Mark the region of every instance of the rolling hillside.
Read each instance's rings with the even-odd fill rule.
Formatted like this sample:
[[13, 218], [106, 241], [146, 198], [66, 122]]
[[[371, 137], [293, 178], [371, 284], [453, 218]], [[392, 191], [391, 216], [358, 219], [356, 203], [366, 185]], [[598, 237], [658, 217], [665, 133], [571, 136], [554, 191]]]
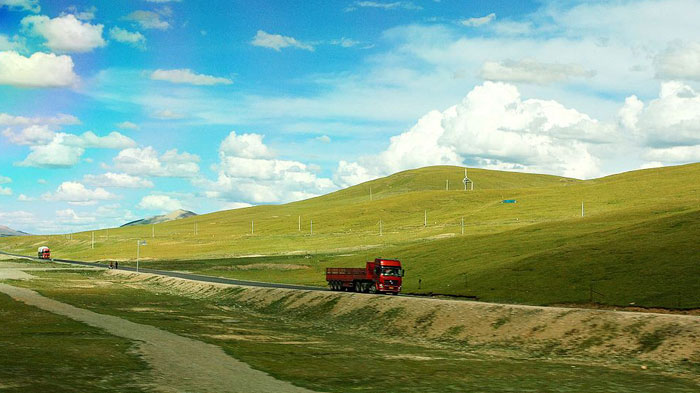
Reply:
[[[150, 266], [252, 279], [323, 285], [323, 268], [332, 265], [360, 266], [365, 258], [388, 256], [402, 258], [408, 271], [405, 290], [411, 292], [476, 296], [484, 300], [540, 304], [593, 302], [608, 304], [690, 308], [700, 306], [700, 254], [697, 240], [700, 236], [700, 164], [642, 170], [586, 181], [551, 176], [471, 169], [468, 176], [475, 182], [475, 191], [463, 192], [463, 168], [442, 166], [405, 171], [320, 197], [284, 205], [256, 207], [218, 212], [155, 225], [155, 239], [149, 226], [95, 231], [97, 242], [94, 250], [90, 248], [90, 232], [74, 234], [71, 240], [63, 235], [0, 239], [0, 250], [29, 253], [42, 243], [51, 246], [54, 256], [96, 260], [113, 259], [134, 260], [136, 239], [148, 239], [148, 245], [140, 249]], [[500, 203], [504, 199], [517, 199], [515, 204]], [[585, 206], [585, 217], [581, 217], [581, 203]], [[444, 190], [448, 179], [451, 190]]]

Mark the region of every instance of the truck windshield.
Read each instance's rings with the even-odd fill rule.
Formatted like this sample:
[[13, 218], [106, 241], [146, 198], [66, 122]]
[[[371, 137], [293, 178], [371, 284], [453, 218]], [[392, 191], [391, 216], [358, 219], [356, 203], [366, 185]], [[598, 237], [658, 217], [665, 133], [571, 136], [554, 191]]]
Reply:
[[385, 276], [401, 276], [401, 269], [398, 267], [382, 267], [381, 274]]

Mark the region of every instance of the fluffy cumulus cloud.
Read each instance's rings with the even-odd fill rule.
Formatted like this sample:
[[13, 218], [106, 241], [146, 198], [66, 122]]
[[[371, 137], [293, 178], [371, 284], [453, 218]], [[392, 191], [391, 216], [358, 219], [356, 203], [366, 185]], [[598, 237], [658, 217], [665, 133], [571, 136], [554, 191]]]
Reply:
[[151, 210], [155, 210], [163, 212], [167, 212], [183, 208], [182, 207], [182, 203], [178, 200], [169, 196], [165, 195], [149, 195], [142, 198], [137, 207], [141, 209]]
[[39, 0], [0, 0], [0, 7], [5, 6], [12, 10], [17, 10], [30, 11], [36, 13], [38, 13], [40, 10]]
[[589, 78], [594, 76], [595, 72], [584, 69], [581, 65], [571, 64], [545, 63], [539, 62], [533, 59], [523, 59], [518, 61], [506, 60], [499, 62], [488, 61], [483, 64], [480, 73], [482, 79], [498, 81], [534, 83], [537, 84], [546, 84], [563, 81], [575, 77], [584, 77]]
[[51, 117], [32, 117], [16, 116], [5, 113], [0, 113], [0, 125], [9, 126], [18, 126], [41, 125], [71, 125], [80, 124], [80, 120], [73, 115], [61, 114]]
[[[117, 132], [113, 132], [103, 137], [98, 136], [92, 132], [88, 131], [80, 135], [49, 131], [53, 134], [47, 144], [47, 139], [39, 140], [38, 138], [45, 138], [43, 134], [31, 135], [36, 138], [32, 140], [21, 139], [22, 142], [29, 142], [31, 151], [26, 159], [16, 164], [19, 166], [53, 168], [70, 167], [76, 165], [87, 148], [97, 148], [120, 149], [135, 146], [135, 142], [131, 139]], [[11, 140], [20, 138], [23, 134], [18, 134], [10, 137]], [[24, 129], [23, 133], [28, 129]]]
[[73, 85], [77, 82], [78, 77], [73, 70], [74, 65], [70, 56], [64, 55], [47, 54], [40, 52], [35, 53], [28, 57], [23, 56], [14, 51], [0, 51], [0, 85], [9, 85], [23, 87], [65, 87]]
[[11, 128], [4, 129], [2, 133], [11, 143], [19, 145], [29, 145], [44, 144], [53, 140], [55, 133], [48, 124], [43, 124], [39, 125], [35, 124], [27, 127], [18, 132], [14, 132]]
[[239, 135], [232, 131], [221, 143], [219, 150], [218, 178], [214, 181], [195, 179], [193, 183], [205, 189], [207, 196], [233, 202], [254, 203], [269, 203], [286, 202], [308, 198], [335, 190], [337, 187], [330, 179], [317, 177], [310, 165], [295, 161], [276, 159], [264, 143], [262, 135], [249, 133]]
[[12, 181], [12, 179], [8, 177], [0, 175], [0, 184], [4, 184], [11, 183]]
[[199, 164], [200, 158], [196, 155], [185, 152], [179, 153], [176, 149], [170, 150], [159, 156], [157, 151], [150, 146], [145, 148], [130, 148], [122, 150], [114, 159], [114, 168], [118, 169], [128, 174], [138, 176], [169, 177], [192, 177], [197, 175], [199, 171]]
[[679, 82], [664, 82], [661, 87], [659, 97], [652, 100], [646, 105], [634, 96], [628, 98], [619, 112], [620, 122], [625, 129], [633, 135], [646, 149], [643, 158], [648, 161], [670, 164], [700, 161], [700, 94], [689, 86]]
[[87, 184], [104, 187], [133, 188], [151, 188], [155, 185], [149, 180], [123, 173], [118, 173], [108, 172], [100, 175], [93, 175], [89, 174], [84, 176], [83, 181]]
[[0, 186], [0, 196], [8, 196], [12, 195], [12, 189], [8, 187], [4, 187]]
[[676, 41], [670, 45], [666, 51], [658, 55], [655, 61], [655, 65], [657, 72], [657, 77], [668, 79], [684, 79], [700, 81], [700, 42], [696, 42], [684, 43]]
[[176, 83], [199, 85], [232, 84], [233, 83], [231, 79], [202, 74], [197, 74], [188, 69], [181, 69], [165, 70], [159, 69], [154, 71], [150, 74], [150, 78], [154, 80], [161, 80]]
[[163, 19], [161, 14], [153, 11], [138, 10], [131, 13], [124, 18], [128, 20], [132, 21], [138, 24], [141, 28], [146, 29], [152, 29], [165, 30], [170, 28], [170, 23], [166, 20]]
[[83, 205], [87, 205], [94, 204], [98, 201], [116, 199], [115, 195], [100, 187], [93, 189], [85, 187], [82, 183], [69, 181], [61, 183], [54, 193], [46, 193], [41, 197], [45, 200], [50, 201], [64, 201], [72, 204]]
[[118, 42], [128, 44], [137, 48], [143, 49], [145, 48], [146, 40], [145, 36], [139, 32], [133, 32], [114, 26], [109, 31], [110, 38]]
[[99, 24], [95, 25], [81, 21], [72, 14], [67, 14], [55, 18], [51, 18], [42, 15], [30, 16], [25, 17], [21, 22], [24, 29], [36, 35], [41, 36], [47, 40], [46, 45], [54, 51], [65, 52], [89, 52], [96, 48], [105, 46], [106, 42], [102, 37], [103, 25]]
[[459, 165], [465, 162], [487, 168], [550, 173], [582, 178], [591, 177], [600, 174], [599, 161], [590, 153], [588, 145], [592, 142], [603, 142], [609, 137], [604, 134], [608, 129], [586, 115], [555, 102], [534, 99], [522, 100], [516, 87], [502, 83], [486, 82], [471, 91], [462, 102], [442, 112], [432, 111], [419, 120], [410, 130], [392, 138], [388, 149], [376, 156], [364, 157], [356, 162], [341, 161], [335, 175], [336, 181], [345, 186], [406, 169], [437, 164]]
[[476, 27], [484, 25], [489, 23], [496, 18], [496, 13], [491, 13], [487, 15], [482, 17], [474, 17], [465, 19], [460, 21], [462, 25], [470, 27]]
[[62, 209], [56, 211], [56, 217], [58, 221], [62, 224], [67, 225], [78, 225], [94, 223], [97, 219], [93, 216], [79, 214], [72, 209]]
[[279, 51], [284, 48], [291, 47], [310, 51], [314, 51], [314, 47], [309, 44], [301, 42], [292, 37], [285, 36], [277, 34], [271, 34], [261, 30], [258, 30], [251, 43], [253, 45], [272, 49], [276, 51]]

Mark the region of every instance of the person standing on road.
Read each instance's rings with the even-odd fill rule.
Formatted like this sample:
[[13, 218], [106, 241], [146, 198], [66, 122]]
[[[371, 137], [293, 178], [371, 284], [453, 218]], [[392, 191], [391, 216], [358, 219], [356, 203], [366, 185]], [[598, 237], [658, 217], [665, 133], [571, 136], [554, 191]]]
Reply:
[[109, 267], [109, 269], [113, 269], [113, 264], [110, 260]]
[[118, 261], [115, 261], [115, 269], [118, 269]]

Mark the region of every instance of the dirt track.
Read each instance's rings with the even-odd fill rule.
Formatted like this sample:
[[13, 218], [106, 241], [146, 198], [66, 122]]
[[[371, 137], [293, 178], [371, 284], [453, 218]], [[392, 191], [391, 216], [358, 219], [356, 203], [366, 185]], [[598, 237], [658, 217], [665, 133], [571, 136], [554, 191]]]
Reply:
[[47, 298], [31, 290], [0, 283], [0, 291], [15, 299], [50, 312], [68, 317], [74, 320], [102, 329], [112, 334], [138, 342], [139, 351], [151, 367], [152, 371], [151, 379], [145, 383], [158, 391], [169, 392], [201, 392], [282, 393], [311, 392], [276, 379], [260, 371], [252, 369], [248, 365], [229, 356], [219, 347], [187, 338], [147, 325], [139, 324], [117, 317], [95, 313]]

